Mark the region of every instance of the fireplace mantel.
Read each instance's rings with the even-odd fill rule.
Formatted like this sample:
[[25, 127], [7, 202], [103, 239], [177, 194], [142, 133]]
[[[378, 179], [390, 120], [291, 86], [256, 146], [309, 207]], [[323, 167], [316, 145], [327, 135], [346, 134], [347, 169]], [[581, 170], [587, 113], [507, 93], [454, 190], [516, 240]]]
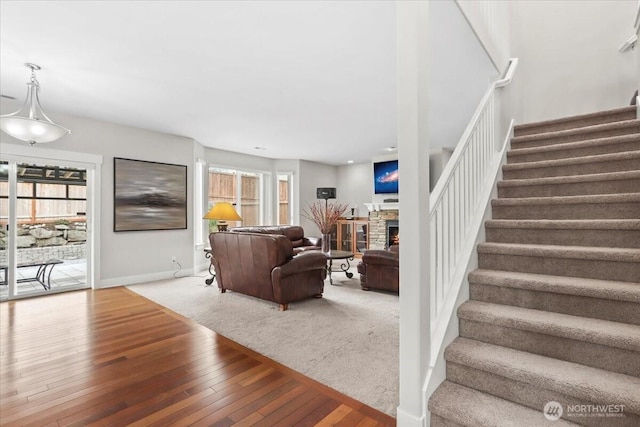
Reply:
[[364, 205], [368, 208], [369, 212], [385, 210], [399, 210], [399, 203], [395, 202], [396, 203], [364, 203]]

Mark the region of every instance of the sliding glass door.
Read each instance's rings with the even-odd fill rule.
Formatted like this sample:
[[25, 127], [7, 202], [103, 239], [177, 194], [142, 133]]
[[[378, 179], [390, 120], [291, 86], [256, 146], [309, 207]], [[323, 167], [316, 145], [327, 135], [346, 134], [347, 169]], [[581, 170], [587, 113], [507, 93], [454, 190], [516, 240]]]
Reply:
[[0, 300], [10, 299], [89, 287], [88, 272], [91, 267], [88, 263], [91, 243], [88, 231], [91, 219], [88, 201], [88, 168], [77, 165], [41, 159], [37, 161], [30, 159], [29, 161], [7, 160], [0, 161]]

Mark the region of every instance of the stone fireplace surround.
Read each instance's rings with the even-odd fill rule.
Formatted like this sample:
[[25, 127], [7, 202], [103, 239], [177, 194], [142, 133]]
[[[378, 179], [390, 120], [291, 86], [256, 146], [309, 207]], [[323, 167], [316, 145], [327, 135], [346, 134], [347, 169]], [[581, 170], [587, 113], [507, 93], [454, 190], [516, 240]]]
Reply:
[[399, 215], [399, 211], [396, 209], [383, 209], [379, 210], [374, 210], [370, 211], [369, 216], [370, 231], [369, 234], [369, 249], [380, 249], [382, 250], [387, 249], [387, 222], [395, 222], [397, 226]]

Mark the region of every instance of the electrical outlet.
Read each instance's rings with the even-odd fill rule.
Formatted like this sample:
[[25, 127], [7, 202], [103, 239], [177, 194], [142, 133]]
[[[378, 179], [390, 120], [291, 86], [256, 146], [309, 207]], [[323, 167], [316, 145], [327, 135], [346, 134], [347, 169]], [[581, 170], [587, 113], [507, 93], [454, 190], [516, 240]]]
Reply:
[[173, 256], [171, 258], [172, 263], [176, 263], [176, 258], [177, 257]]

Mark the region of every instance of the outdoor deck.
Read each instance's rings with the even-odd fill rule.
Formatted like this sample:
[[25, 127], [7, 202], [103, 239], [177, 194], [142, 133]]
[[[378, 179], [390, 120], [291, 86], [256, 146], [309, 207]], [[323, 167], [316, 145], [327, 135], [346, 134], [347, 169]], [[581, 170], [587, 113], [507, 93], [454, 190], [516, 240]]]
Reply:
[[[86, 284], [86, 260], [66, 260], [61, 264], [54, 266], [50, 277], [51, 291], [45, 291], [40, 283], [35, 280], [27, 282], [18, 283], [17, 291], [19, 295], [32, 294], [36, 292], [49, 292], [59, 290], [66, 288], [76, 288]], [[27, 267], [17, 269], [17, 275], [18, 279], [34, 278], [38, 270], [38, 267]], [[6, 300], [8, 297], [8, 285], [0, 285], [0, 300]], [[0, 282], [4, 281], [5, 277], [0, 277]], [[0, 275], [4, 274], [3, 270]]]

